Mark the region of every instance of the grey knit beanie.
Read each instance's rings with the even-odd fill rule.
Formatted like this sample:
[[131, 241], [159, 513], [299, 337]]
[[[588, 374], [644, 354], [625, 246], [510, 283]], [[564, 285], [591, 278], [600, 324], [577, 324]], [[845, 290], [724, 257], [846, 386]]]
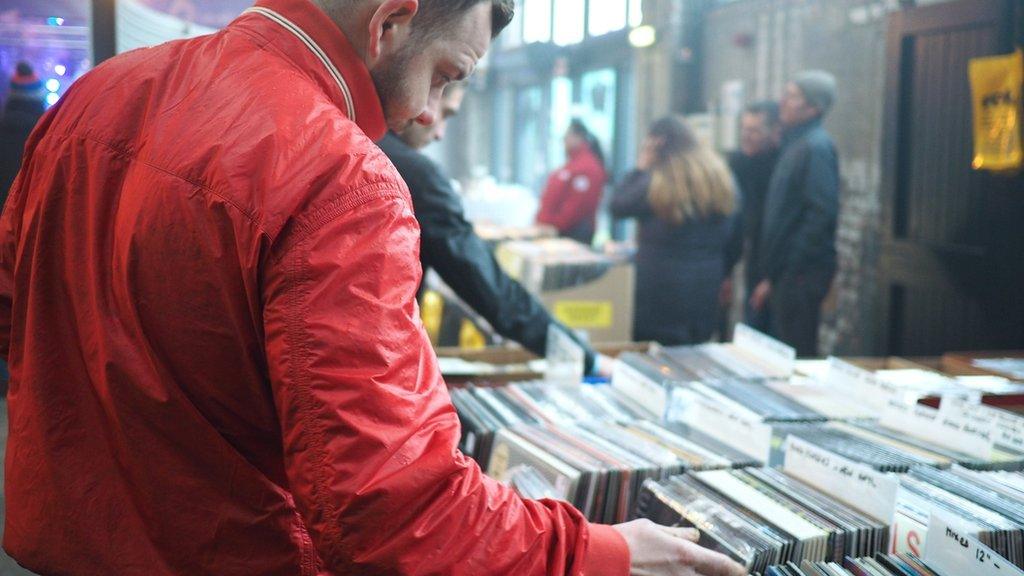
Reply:
[[797, 74], [791, 81], [800, 89], [808, 103], [818, 109], [823, 116], [828, 113], [834, 102], [836, 95], [836, 79], [831, 73], [821, 70], [808, 70]]

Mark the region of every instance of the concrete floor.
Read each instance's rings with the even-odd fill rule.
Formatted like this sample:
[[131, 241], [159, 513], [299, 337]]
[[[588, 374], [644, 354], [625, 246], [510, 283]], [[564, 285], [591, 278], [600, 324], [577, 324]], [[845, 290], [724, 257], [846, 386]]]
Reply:
[[[5, 400], [0, 399], [0, 489], [3, 485], [4, 475], [4, 469], [2, 465], [5, 453], [8, 434], [7, 405]], [[13, 560], [0, 550], [0, 576], [33, 576], [33, 574], [17, 565]], [[3, 531], [3, 516], [5, 508], [5, 502], [2, 490], [0, 490], [0, 537], [2, 537]]]

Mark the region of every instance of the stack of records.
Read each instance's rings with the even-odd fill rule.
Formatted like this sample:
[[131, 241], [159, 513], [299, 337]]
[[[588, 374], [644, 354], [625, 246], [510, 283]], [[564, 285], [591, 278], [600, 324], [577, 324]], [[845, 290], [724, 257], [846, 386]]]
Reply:
[[841, 562], [844, 557], [870, 555], [886, 549], [888, 541], [888, 526], [867, 517], [822, 493], [775, 470], [753, 468], [741, 470], [727, 470], [690, 473], [663, 481], [646, 483], [638, 505], [638, 515], [668, 526], [694, 526], [701, 530], [701, 545], [726, 554], [752, 571], [764, 572], [771, 566], [795, 562]]
[[955, 463], [974, 470], [1020, 470], [1024, 462], [1024, 458], [1019, 453], [1011, 453], [997, 448], [992, 459], [984, 460], [935, 445], [926, 441], [885, 429], [876, 424], [861, 422], [831, 422], [823, 426], [793, 427], [792, 433], [807, 441], [852, 460], [863, 463], [883, 472], [906, 472], [916, 464], [940, 468], [948, 468]]
[[983, 507], [957, 492], [950, 491], [918, 477], [926, 474], [912, 475], [901, 477], [899, 494], [896, 503], [896, 522], [908, 526], [914, 522], [922, 529], [927, 527], [930, 517], [935, 514], [956, 519], [970, 534], [1017, 566], [1021, 566], [1024, 561], [1024, 533], [1020, 524], [996, 510]]
[[827, 419], [820, 413], [762, 384], [740, 381], [709, 385], [694, 383], [689, 385], [695, 392], [709, 398], [723, 397], [760, 416], [762, 421], [770, 423], [781, 422], [823, 422]]
[[588, 283], [603, 276], [615, 263], [611, 258], [596, 252], [586, 245], [568, 239], [541, 239], [543, 240], [505, 242], [497, 248], [495, 255], [504, 270], [513, 278], [535, 293], [564, 289]]
[[1024, 501], [1024, 473], [1018, 472], [1006, 472], [1002, 471], [982, 472], [974, 471], [955, 466], [950, 470], [967, 481], [975, 484], [980, 488], [986, 488], [996, 493], [1002, 498], [1009, 499], [1019, 503]]
[[708, 343], [694, 346], [686, 346], [665, 348], [660, 353], [660, 358], [673, 364], [691, 375], [693, 380], [698, 380], [706, 383], [721, 382], [730, 382], [738, 380], [750, 382], [764, 382], [776, 380], [786, 380], [791, 374], [781, 371], [734, 344], [728, 343]]
[[[665, 388], [671, 399], [666, 413], [670, 418], [684, 410], [680, 403], [685, 403], [686, 392], [692, 392], [704, 397], [715, 399], [724, 398], [740, 405], [759, 416], [766, 422], [816, 422], [826, 420], [823, 415], [775, 391], [756, 379], [747, 379], [733, 375], [716, 375], [710, 374], [716, 361], [698, 351], [703, 347], [688, 347], [656, 350], [650, 354], [628, 353], [621, 355], [618, 361], [628, 366], [635, 373], [657, 386]], [[671, 358], [682, 355], [701, 358], [686, 366]]]
[[908, 554], [888, 554], [876, 553], [873, 557], [855, 558], [847, 557], [841, 562], [813, 562], [789, 563], [783, 566], [773, 566], [764, 571], [764, 576], [941, 576], [936, 572], [930, 569], [918, 557]]
[[500, 430], [495, 435], [489, 463], [485, 466], [489, 475], [512, 486], [525, 498], [556, 498], [572, 503], [594, 522], [617, 523], [628, 520], [635, 509], [636, 499], [644, 480], [661, 479], [690, 469], [701, 470], [747, 465], [749, 461], [734, 461], [717, 454], [715, 450], [695, 441], [691, 431], [679, 429], [673, 431], [646, 420], [628, 423], [592, 422], [522, 426]]
[[494, 434], [500, 430], [517, 425], [583, 421], [616, 421], [655, 420], [654, 416], [610, 386], [559, 386], [541, 382], [526, 382], [497, 387], [469, 387], [450, 390], [452, 400], [461, 421], [463, 433], [460, 450], [485, 465], [488, 461]]

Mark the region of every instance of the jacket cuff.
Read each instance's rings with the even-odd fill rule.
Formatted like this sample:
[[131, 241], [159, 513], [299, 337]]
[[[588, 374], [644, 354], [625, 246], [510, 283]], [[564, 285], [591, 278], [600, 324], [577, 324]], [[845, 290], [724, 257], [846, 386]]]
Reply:
[[583, 576], [630, 576], [630, 553], [627, 543], [620, 533], [609, 525], [589, 524], [589, 543], [587, 555], [584, 564]]

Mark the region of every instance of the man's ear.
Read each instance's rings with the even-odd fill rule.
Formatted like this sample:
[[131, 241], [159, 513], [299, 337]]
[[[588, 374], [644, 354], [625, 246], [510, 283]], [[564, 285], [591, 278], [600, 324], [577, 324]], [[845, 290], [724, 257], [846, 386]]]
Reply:
[[381, 58], [382, 54], [394, 50], [397, 43], [408, 36], [408, 28], [419, 7], [419, 0], [385, 0], [377, 6], [370, 19], [368, 34], [368, 43], [366, 52], [367, 62], [371, 67]]

